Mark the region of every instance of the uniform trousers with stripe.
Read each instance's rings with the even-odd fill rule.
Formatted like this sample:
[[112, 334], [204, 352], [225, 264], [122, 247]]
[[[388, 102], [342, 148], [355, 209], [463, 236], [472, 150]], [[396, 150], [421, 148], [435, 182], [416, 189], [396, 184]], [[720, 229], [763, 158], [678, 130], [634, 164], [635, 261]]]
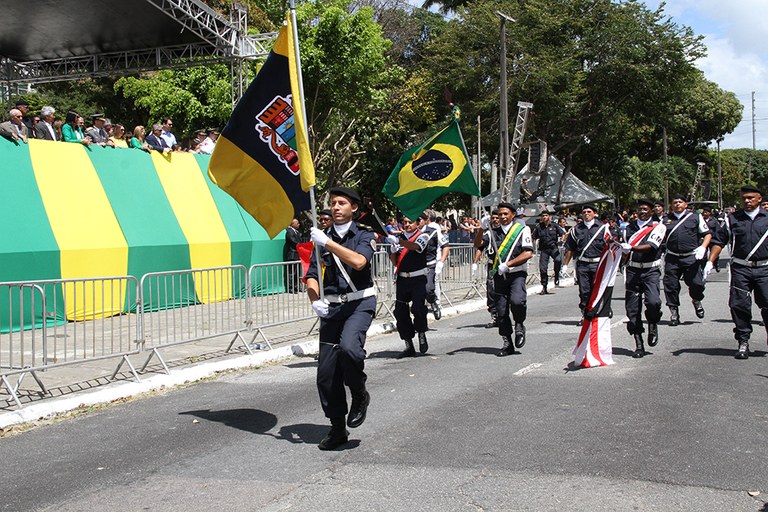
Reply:
[[501, 336], [510, 336], [513, 332], [512, 323], [510, 319], [510, 312], [514, 322], [520, 324], [524, 323], [527, 313], [527, 297], [526, 284], [527, 273], [522, 271], [501, 275], [497, 273], [494, 277], [494, 287], [495, 307], [498, 324], [498, 331]]
[[691, 299], [695, 301], [700, 301], [704, 299], [705, 283], [703, 277], [703, 269], [705, 262], [702, 260], [696, 260], [694, 256], [690, 255], [682, 257], [676, 256], [666, 253], [663, 282], [667, 307], [668, 306], [678, 307], [680, 304], [681, 278], [688, 287]]
[[755, 304], [759, 307], [762, 319], [768, 332], [768, 266], [748, 267], [732, 263], [730, 267], [730, 285], [729, 304], [732, 319], [735, 325], [734, 332], [736, 341], [748, 341], [752, 332], [752, 294], [754, 293]]
[[625, 306], [628, 319], [627, 328], [630, 335], [642, 334], [644, 330], [642, 315], [642, 305], [645, 304], [645, 320], [651, 324], [658, 324], [662, 316], [662, 304], [660, 294], [660, 281], [661, 273], [659, 267], [655, 267], [642, 269], [633, 267], [627, 263], [625, 277]]

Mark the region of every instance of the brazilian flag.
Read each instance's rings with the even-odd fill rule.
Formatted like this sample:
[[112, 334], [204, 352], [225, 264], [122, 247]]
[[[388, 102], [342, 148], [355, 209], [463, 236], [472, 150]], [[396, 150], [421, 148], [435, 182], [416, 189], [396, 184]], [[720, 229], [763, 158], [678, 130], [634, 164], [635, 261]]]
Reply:
[[421, 145], [407, 150], [401, 157], [382, 190], [408, 218], [415, 219], [439, 197], [449, 192], [462, 192], [479, 197], [480, 192], [472, 171], [458, 123], [458, 109], [454, 108], [454, 117], [450, 124]]

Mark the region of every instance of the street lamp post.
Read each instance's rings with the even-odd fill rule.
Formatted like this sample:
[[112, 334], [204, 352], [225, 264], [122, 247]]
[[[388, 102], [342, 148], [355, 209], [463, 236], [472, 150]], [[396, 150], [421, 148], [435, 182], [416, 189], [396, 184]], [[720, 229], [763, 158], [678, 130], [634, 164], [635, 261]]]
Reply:
[[508, 112], [507, 85], [506, 37], [505, 25], [507, 21], [514, 22], [516, 21], [509, 16], [498, 11], [495, 12], [500, 18], [500, 77], [500, 142], [499, 175], [506, 176], [509, 164], [509, 135], [508, 131], [509, 127]]

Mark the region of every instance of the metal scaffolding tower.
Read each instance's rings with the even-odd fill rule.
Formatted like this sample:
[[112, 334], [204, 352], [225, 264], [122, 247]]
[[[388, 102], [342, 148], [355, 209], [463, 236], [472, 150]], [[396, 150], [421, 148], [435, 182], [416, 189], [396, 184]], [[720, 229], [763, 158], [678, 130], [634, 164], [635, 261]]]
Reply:
[[533, 107], [532, 103], [522, 101], [517, 103], [519, 108], [512, 140], [509, 161], [509, 166], [505, 173], [502, 190], [501, 197], [502, 202], [508, 201], [512, 194], [512, 189], [516, 174], [516, 168], [519, 157], [528, 120], [528, 116]]

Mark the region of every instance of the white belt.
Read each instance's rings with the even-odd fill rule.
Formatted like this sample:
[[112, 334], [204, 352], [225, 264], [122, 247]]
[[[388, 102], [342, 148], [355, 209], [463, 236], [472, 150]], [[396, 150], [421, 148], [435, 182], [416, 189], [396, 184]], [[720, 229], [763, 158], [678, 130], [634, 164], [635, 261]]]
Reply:
[[656, 260], [652, 262], [641, 262], [629, 261], [628, 266], [641, 269], [659, 267], [661, 264], [661, 260]]
[[401, 277], [406, 277], [404, 278], [423, 276], [428, 274], [428, 268], [424, 268], [419, 270], [411, 272], [400, 272], [398, 275]]
[[692, 255], [695, 253], [695, 250], [685, 253], [676, 253], [672, 251], [669, 250], [665, 251], [669, 254], [679, 257], [684, 257]]
[[325, 301], [331, 304], [345, 303], [376, 295], [376, 291], [374, 287], [370, 287], [363, 290], [356, 291], [343, 294], [333, 295], [325, 295]]
[[757, 261], [750, 260], [746, 260], [738, 258], [732, 257], [731, 261], [740, 265], [750, 267], [757, 267], [764, 266], [768, 265], [768, 260], [755, 260]]
[[600, 258], [585, 258], [581, 257], [577, 259], [578, 262], [587, 263], [595, 263], [599, 262]]
[[436, 260], [431, 260], [426, 263], [427, 266], [435, 266], [436, 264]]

